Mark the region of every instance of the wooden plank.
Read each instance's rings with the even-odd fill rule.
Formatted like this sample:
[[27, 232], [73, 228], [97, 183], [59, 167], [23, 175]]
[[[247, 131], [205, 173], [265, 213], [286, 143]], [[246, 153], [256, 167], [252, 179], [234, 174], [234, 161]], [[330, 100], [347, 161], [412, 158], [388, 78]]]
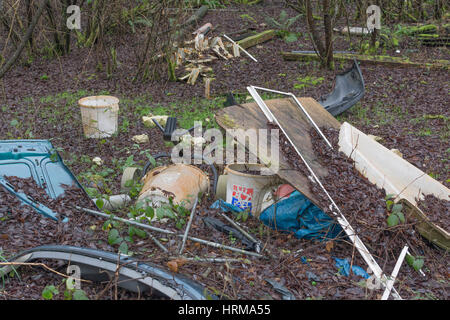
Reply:
[[238, 41], [237, 42], [242, 48], [246, 49], [257, 45], [265, 42], [272, 39], [276, 34], [275, 30], [267, 30], [265, 31]]
[[[415, 62], [399, 57], [372, 55], [351, 54], [347, 53], [334, 53], [333, 56], [336, 60], [352, 61], [355, 59], [362, 63], [377, 64], [383, 64], [396, 66], [401, 67], [415, 67], [419, 68], [442, 69], [446, 70], [450, 68], [450, 61], [446, 60], [433, 60], [429, 63]], [[290, 61], [304, 61], [319, 60], [317, 54], [313, 53], [303, 53], [285, 52], [281, 52], [284, 59]]]
[[[303, 113], [291, 99], [276, 99], [264, 101], [268, 107], [280, 123], [313, 170], [317, 174], [319, 178], [327, 175], [327, 170], [319, 164], [312, 150], [309, 132], [311, 125]], [[233, 106], [220, 110], [215, 116], [217, 123], [224, 129], [267, 129], [267, 120], [262, 112], [259, 108], [256, 103], [248, 103], [237, 106]], [[292, 169], [284, 157], [280, 153], [280, 169], [277, 175], [289, 183], [306, 196], [315, 204], [320, 207], [320, 203], [309, 189], [308, 178], [301, 173]], [[319, 104], [318, 102], [311, 98], [299, 98], [300, 102], [310, 115], [319, 127], [327, 127], [340, 128], [340, 123]], [[266, 149], [270, 150], [270, 140]], [[258, 150], [263, 153], [267, 150]]]

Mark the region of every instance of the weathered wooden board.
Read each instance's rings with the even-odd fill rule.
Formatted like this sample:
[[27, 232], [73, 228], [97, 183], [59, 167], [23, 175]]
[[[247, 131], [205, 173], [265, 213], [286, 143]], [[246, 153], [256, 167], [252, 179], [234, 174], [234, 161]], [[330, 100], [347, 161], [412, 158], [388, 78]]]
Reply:
[[[278, 121], [316, 174], [320, 177], [327, 175], [327, 170], [319, 164], [312, 149], [309, 132], [311, 125], [307, 118], [294, 102], [292, 99], [287, 98], [285, 99], [276, 99], [264, 101]], [[256, 103], [248, 103], [246, 104], [233, 106], [220, 110], [215, 117], [218, 124], [225, 129], [267, 129], [267, 119]], [[301, 192], [317, 205], [321, 208], [314, 194], [309, 190], [308, 183], [308, 178], [301, 173], [292, 169], [280, 153], [280, 169], [277, 175], [289, 183]], [[317, 102], [311, 98], [298, 98], [311, 117], [319, 127], [329, 127], [340, 128], [340, 123]], [[270, 143], [266, 148], [270, 150]]]

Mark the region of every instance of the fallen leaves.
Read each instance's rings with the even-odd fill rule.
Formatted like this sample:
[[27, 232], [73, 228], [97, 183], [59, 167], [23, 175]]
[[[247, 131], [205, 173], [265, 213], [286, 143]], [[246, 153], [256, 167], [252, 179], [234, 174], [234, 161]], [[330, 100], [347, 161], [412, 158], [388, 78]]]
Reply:
[[179, 258], [172, 260], [168, 262], [167, 261], [167, 265], [172, 272], [176, 273], [180, 270], [178, 269], [189, 261], [187, 260], [182, 258]]

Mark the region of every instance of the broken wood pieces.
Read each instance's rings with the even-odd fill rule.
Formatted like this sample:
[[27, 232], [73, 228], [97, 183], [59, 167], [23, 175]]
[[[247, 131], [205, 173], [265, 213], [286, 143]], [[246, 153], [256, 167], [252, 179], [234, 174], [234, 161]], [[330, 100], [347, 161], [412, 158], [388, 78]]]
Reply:
[[405, 257], [408, 251], [408, 246], [405, 246], [400, 254], [399, 258], [395, 266], [390, 278], [387, 281], [385, 290], [381, 299], [382, 300], [387, 300], [389, 297], [393, 287], [396, 278]]
[[195, 83], [197, 79], [199, 74], [200, 74], [200, 68], [194, 68], [191, 72], [188, 78], [187, 83], [192, 85], [195, 84]]
[[234, 45], [232, 46], [238, 46], [239, 48], [240, 49], [252, 59], [253, 61], [258, 62], [258, 60], [254, 58], [254, 57], [238, 44], [236, 43], [230, 38], [226, 35], [224, 34], [223, 36], [229, 41]]
[[212, 79], [210, 78], [205, 78], [205, 97], [206, 99], [210, 99], [211, 95], [210, 97], [210, 86]]

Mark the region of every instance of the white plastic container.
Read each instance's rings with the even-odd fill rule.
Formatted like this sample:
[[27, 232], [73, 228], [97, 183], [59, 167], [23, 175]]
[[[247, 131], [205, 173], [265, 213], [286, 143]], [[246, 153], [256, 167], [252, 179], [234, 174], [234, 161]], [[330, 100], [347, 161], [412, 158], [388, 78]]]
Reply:
[[245, 171], [261, 171], [265, 166], [258, 164], [231, 164], [225, 168], [224, 173], [228, 176], [227, 179], [226, 202], [234, 205], [242, 209], [250, 209], [251, 214], [256, 217], [258, 217], [261, 211], [261, 206], [263, 202], [263, 198], [271, 186], [272, 186], [280, 182], [277, 175], [261, 175], [245, 173]]
[[83, 130], [84, 133], [87, 138], [102, 138], [109, 137], [117, 132], [118, 126], [119, 98], [111, 96], [91, 96], [83, 98], [78, 101], [80, 108], [82, 118]]

